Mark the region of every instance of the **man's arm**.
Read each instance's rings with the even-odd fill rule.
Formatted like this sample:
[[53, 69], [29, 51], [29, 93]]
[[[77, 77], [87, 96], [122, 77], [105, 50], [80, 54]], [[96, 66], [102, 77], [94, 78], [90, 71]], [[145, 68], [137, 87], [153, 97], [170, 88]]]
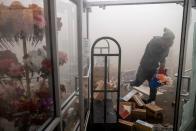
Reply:
[[163, 57], [160, 61], [160, 68], [163, 68], [161, 69], [165, 68], [166, 61], [166, 57], [167, 57], [169, 53], [169, 49], [167, 50], [166, 50], [163, 56]]
[[160, 68], [164, 69], [165, 68], [166, 58], [165, 56], [160, 62]]

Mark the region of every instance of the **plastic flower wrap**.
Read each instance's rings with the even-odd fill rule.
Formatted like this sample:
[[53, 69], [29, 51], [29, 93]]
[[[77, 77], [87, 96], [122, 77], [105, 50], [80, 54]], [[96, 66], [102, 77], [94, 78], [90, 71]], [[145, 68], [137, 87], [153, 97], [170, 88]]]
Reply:
[[153, 77], [149, 84], [150, 84], [150, 87], [155, 88], [157, 88], [163, 85], [172, 85], [173, 82], [172, 81], [171, 76], [170, 78], [167, 74], [167, 70], [166, 69], [164, 70], [159, 70]]
[[30, 51], [24, 58], [24, 62], [31, 71], [36, 72], [40, 72], [42, 65], [42, 61], [47, 58], [47, 57], [46, 53], [44, 49], [38, 48], [40, 49]]
[[[32, 72], [36, 72], [39, 73], [42, 78], [48, 78], [46, 77], [50, 74], [52, 67], [50, 59], [47, 58], [45, 47], [41, 48], [40, 48], [37, 50], [30, 51], [24, 58], [24, 62], [27, 66]], [[61, 51], [58, 52], [59, 58], [59, 65], [61, 66], [67, 63], [68, 59], [67, 54]]]
[[[16, 0], [15, 1], [13, 0], [10, 5], [7, 5], [3, 3], [5, 2], [0, 2], [0, 48], [8, 49], [10, 46], [14, 47], [14, 46], [21, 38], [22, 40], [24, 35], [26, 40], [26, 41], [34, 46], [35, 46], [39, 43], [38, 42], [43, 40], [45, 33], [45, 29], [46, 23], [43, 6], [41, 6], [37, 4], [29, 4], [28, 6], [24, 5], [20, 1]], [[61, 18], [58, 17], [57, 20], [58, 30], [60, 30], [62, 26]]]
[[2, 2], [0, 5], [0, 47], [3, 48], [9, 48], [10, 44], [12, 46], [20, 39], [22, 39], [22, 31], [28, 41], [33, 45], [37, 45], [38, 42], [43, 40], [43, 39], [45, 32], [44, 33], [46, 23], [45, 20], [43, 10], [43, 8], [36, 4], [29, 4], [29, 6], [24, 6], [21, 2], [17, 1], [13, 1], [9, 6], [5, 5]]

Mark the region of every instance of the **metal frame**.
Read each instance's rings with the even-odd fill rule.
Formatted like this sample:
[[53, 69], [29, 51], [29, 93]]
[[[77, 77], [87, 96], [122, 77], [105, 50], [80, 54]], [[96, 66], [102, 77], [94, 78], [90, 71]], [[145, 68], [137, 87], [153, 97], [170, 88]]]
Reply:
[[[127, 0], [122, 0], [120, 1], [105, 1], [93, 2], [89, 2], [85, 3], [87, 9], [88, 9], [87, 13], [91, 12], [90, 11], [90, 8], [94, 6], [104, 7], [107, 6], [127, 5], [147, 4], [154, 4], [179, 3], [184, 3], [183, 19], [182, 26], [181, 40], [180, 47], [179, 67], [178, 72], [177, 82], [176, 97], [176, 101], [174, 114], [174, 131], [177, 131], [178, 129], [178, 119], [179, 109], [180, 99], [180, 95], [182, 80], [182, 76], [184, 69], [183, 71], [184, 63], [184, 57], [186, 49], [186, 44], [187, 28], [188, 19], [190, 18], [186, 17], [190, 15], [189, 9], [190, 11], [191, 6], [190, 5], [190, 0], [131, 0], [133, 1]], [[89, 32], [89, 14], [87, 17], [87, 29]], [[92, 80], [91, 81], [92, 83]]]
[[89, 15], [90, 9], [88, 8], [86, 8], [86, 27], [87, 39], [89, 39]]
[[[56, 37], [57, 39], [56, 28], [56, 0], [47, 0], [48, 8], [48, 13], [49, 17], [48, 19], [49, 25], [48, 23], [50, 34], [49, 42], [51, 43], [51, 48], [49, 49], [51, 52], [51, 60], [53, 64], [53, 74], [52, 74], [54, 82], [52, 86], [57, 88], [53, 88], [54, 101], [55, 105], [55, 115], [56, 119], [52, 122], [54, 123], [59, 123], [57, 124], [52, 124], [46, 129], [51, 129], [53, 128], [60, 123], [58, 130], [61, 130], [61, 120], [60, 122], [61, 108], [59, 98], [59, 79], [58, 64], [57, 46], [57, 42]], [[78, 37], [78, 55], [79, 87], [79, 97], [81, 114], [80, 117], [80, 131], [83, 131], [84, 123], [84, 104], [82, 84], [82, 61], [82, 20], [83, 4], [83, 0], [70, 0], [73, 2], [77, 5], [77, 9]], [[185, 0], [184, 11], [182, 30], [181, 46], [179, 62], [178, 79], [177, 89], [176, 100], [175, 115], [174, 126], [174, 130], [177, 131], [178, 119], [178, 113], [179, 101], [180, 97], [179, 94], [181, 87], [182, 74], [184, 61], [185, 48], [186, 30], [187, 22], [188, 8], [189, 0]], [[87, 13], [87, 38], [89, 38], [89, 8], [92, 6], [103, 6], [126, 5], [147, 4], [152, 4], [173, 3], [180, 3], [184, 1], [184, 0], [132, 0], [134, 1], [126, 0], [120, 0], [122, 1], [94, 2], [86, 2], [86, 8], [88, 8]], [[112, 54], [109, 56], [117, 56], [117, 54]], [[119, 64], [119, 68], [120, 70], [120, 66]], [[91, 81], [92, 83], [92, 78]], [[58, 118], [58, 122], [57, 121]]]
[[91, 69], [91, 65], [89, 65], [88, 71], [86, 76], [83, 76], [83, 78], [87, 78], [88, 80], [88, 92], [87, 96], [88, 94], [87, 99], [87, 112], [85, 112], [84, 116], [85, 114], [84, 127], [84, 131], [88, 130], [87, 129], [88, 124], [90, 116], [90, 89], [91, 86], [90, 83], [91, 85], [90, 80], [91, 71], [90, 73]]
[[[116, 92], [117, 94], [117, 111], [116, 113], [117, 117], [117, 121], [118, 123], [119, 115], [119, 108], [120, 86], [120, 80], [121, 64], [121, 49], [120, 45], [114, 38], [110, 37], [100, 37], [102, 38], [98, 38], [93, 44], [91, 50], [91, 119], [92, 125], [94, 122], [94, 117], [93, 119], [94, 114], [94, 110], [93, 106], [94, 102], [94, 93], [99, 92], [103, 92], [104, 94], [104, 123], [102, 124], [106, 124], [106, 106], [107, 92]], [[108, 63], [107, 58], [111, 56], [118, 56], [118, 81], [117, 90], [112, 91], [108, 91], [107, 88], [107, 77]], [[94, 79], [94, 71], [93, 73], [94, 65], [94, 56], [104, 56], [104, 61], [105, 65], [104, 66], [105, 70], [104, 71], [104, 90], [100, 90], [98, 91], [94, 90], [93, 83]], [[102, 40], [110, 40], [112, 41], [117, 45], [118, 49], [118, 54], [101, 54], [101, 51], [100, 54], [95, 54], [94, 52], [96, 44]]]
[[172, 3], [180, 3], [185, 1], [183, 0], [120, 0], [118, 1], [105, 1], [91, 2], [87, 2], [86, 5], [87, 9], [88, 7], [97, 6], [103, 7], [108, 6], [112, 6], [127, 5], [131, 5], [146, 4], [157, 4]]
[[78, 78], [79, 90], [79, 94], [80, 110], [80, 131], [83, 131], [84, 129], [84, 105], [83, 88], [83, 84], [82, 77], [83, 79], [82, 63], [82, 45], [83, 41], [82, 36], [82, 20], [83, 16], [82, 18], [83, 8], [83, 0], [70, 0], [75, 3], [77, 7], [77, 24], [78, 34], [77, 32], [78, 38], [78, 47], [77, 45], [78, 49], [78, 76], [79, 80]]
[[[60, 114], [60, 110], [59, 91], [59, 79], [58, 64], [56, 63], [59, 63], [57, 58], [58, 58], [57, 48], [57, 44], [56, 23], [56, 0], [51, 1], [49, 0], [44, 0], [44, 11], [47, 24], [45, 32], [46, 36], [47, 54], [50, 59], [51, 59], [52, 67], [52, 73], [50, 77], [49, 78], [49, 84], [53, 95], [54, 107], [54, 114], [53, 118], [45, 122], [43, 126], [41, 126], [39, 130], [44, 130], [55, 128], [58, 124], [60, 125], [56, 128], [60, 131], [61, 129]], [[58, 122], [56, 125], [55, 123], [58, 121]]]
[[54, 119], [52, 123], [44, 130], [47, 131], [55, 131], [53, 130], [57, 127], [57, 131], [58, 130], [60, 129], [56, 126], [58, 126], [59, 123], [61, 123], [61, 119], [59, 118], [55, 118], [57, 119]]
[[69, 102], [63, 109], [61, 112], [61, 114], [62, 116], [73, 103], [76, 99], [77, 98], [76, 94]]
[[188, 28], [187, 28], [189, 24], [190, 15], [191, 1], [189, 0], [185, 0], [184, 3], [183, 16], [182, 27], [181, 40], [180, 45], [179, 62], [177, 82], [176, 93], [175, 101], [176, 105], [175, 103], [174, 118], [174, 131], [178, 131], [179, 127], [179, 115], [180, 111], [179, 113], [180, 107], [180, 95], [182, 83], [183, 78], [183, 74], [185, 66], [186, 53], [187, 41]]
[[55, 101], [54, 99], [56, 115], [57, 116], [61, 117], [60, 116], [60, 110], [59, 93], [59, 77], [58, 62], [59, 64], [58, 57], [58, 53], [57, 49], [58, 49], [57, 41], [56, 37], [57, 39], [56, 26], [56, 0], [51, 1], [49, 0], [48, 1], [48, 9], [49, 21], [49, 25], [50, 39], [49, 37], [51, 44], [50, 42], [51, 49], [50, 47], [51, 56], [52, 70], [53, 68], [52, 75], [54, 81], [53, 82], [53, 87], [58, 87], [53, 89], [54, 94], [53, 94], [55, 97]]
[[[191, 76], [189, 75], [183, 75], [182, 77], [183, 79], [187, 79], [188, 81], [188, 85], [187, 92], [190, 93], [190, 86], [191, 82], [190, 84], [191, 80]], [[182, 73], [186, 73], [192, 71], [192, 69], [187, 69], [189, 70], [186, 70]], [[176, 74], [174, 74], [175, 77], [179, 77], [178, 76], [177, 72]]]
[[[53, 120], [52, 119], [48, 126], [46, 122], [46, 127], [41, 127], [40, 130], [52, 131], [56, 128], [58, 131], [62, 131], [62, 124], [61, 119], [62, 113], [64, 113], [69, 105], [75, 100], [76, 96], [75, 97], [76, 92], [74, 92], [66, 102], [69, 104], [65, 105], [65, 104], [61, 107], [59, 94], [59, 90], [60, 84], [59, 80], [58, 53], [57, 49], [58, 49], [57, 39], [57, 35], [56, 28], [57, 27], [56, 23], [56, 0], [45, 0], [44, 3], [44, 8], [46, 15], [47, 26], [46, 31], [46, 41], [48, 45], [47, 50], [48, 54], [51, 59], [52, 67], [52, 73], [51, 78], [52, 82], [50, 81], [52, 85], [52, 89], [54, 104], [54, 115]], [[83, 0], [69, 0], [72, 1], [77, 7], [77, 12], [78, 38], [78, 61], [79, 81], [79, 90], [80, 94], [79, 96], [81, 112], [80, 119], [80, 131], [83, 131], [83, 122], [84, 118], [82, 114], [84, 114], [82, 110], [83, 110], [83, 105], [82, 76], [82, 67], [81, 69], [82, 61], [82, 51], [81, 53], [82, 47], [82, 14], [83, 4]], [[63, 110], [60, 109], [63, 108]]]
[[[75, 91], [62, 103], [61, 104], [61, 110], [64, 110], [65, 107], [66, 109], [67, 104], [69, 104], [72, 100], [72, 98], [73, 100], [76, 94], [76, 91]], [[61, 112], [62, 112], [63, 111], [61, 111]]]

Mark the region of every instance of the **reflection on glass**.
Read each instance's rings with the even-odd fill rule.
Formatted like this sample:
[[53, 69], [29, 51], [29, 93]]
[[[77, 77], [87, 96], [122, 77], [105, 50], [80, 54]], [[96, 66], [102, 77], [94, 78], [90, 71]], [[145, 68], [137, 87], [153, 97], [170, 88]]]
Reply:
[[58, 48], [59, 52], [63, 55], [58, 54], [61, 56], [64, 56], [64, 63], [59, 66], [60, 77], [60, 81], [61, 89], [60, 88], [61, 96], [61, 103], [65, 101], [75, 90], [75, 86], [77, 74], [77, 34], [76, 30], [77, 26], [76, 17], [76, 7], [72, 2], [66, 1], [57, 1], [57, 15], [58, 39]]
[[79, 117], [80, 119], [79, 112], [79, 100], [76, 98], [74, 102], [72, 104], [63, 115], [63, 130], [66, 131], [70, 131], [74, 130], [77, 123], [78, 121], [79, 123]]
[[51, 93], [50, 83], [48, 79], [51, 73], [51, 66], [50, 59], [47, 52], [47, 46], [45, 40], [45, 29], [46, 23], [43, 10], [43, 1], [36, 2], [36, 3], [24, 0], [16, 1], [7, 0], [3, 0], [0, 4], [0, 104], [0, 130], [7, 131], [25, 131], [36, 130], [51, 117], [53, 116], [53, 101]]

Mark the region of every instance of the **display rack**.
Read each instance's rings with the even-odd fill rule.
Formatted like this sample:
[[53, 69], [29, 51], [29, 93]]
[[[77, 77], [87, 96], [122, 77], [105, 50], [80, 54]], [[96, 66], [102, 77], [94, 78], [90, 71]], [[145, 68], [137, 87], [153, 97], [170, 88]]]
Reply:
[[[114, 38], [110, 37], [100, 37], [102, 38], [98, 38], [93, 44], [91, 50], [91, 120], [92, 124], [100, 123], [105, 125], [109, 123], [117, 123], [119, 115], [118, 114], [119, 110], [119, 106], [120, 88], [120, 83], [121, 57], [121, 48], [119, 44]], [[94, 83], [94, 67], [96, 66], [94, 62], [95, 62], [95, 57], [104, 57], [103, 65], [104, 71], [104, 76], [103, 81], [104, 79], [104, 84], [103, 89], [96, 90], [93, 83]], [[118, 59], [118, 66], [117, 73], [118, 71], [117, 80], [117, 84], [118, 82], [116, 89], [111, 90], [107, 88], [107, 83], [108, 85], [109, 79], [108, 58], [114, 56]], [[108, 99], [108, 93], [116, 93], [117, 95], [117, 109], [115, 110], [112, 109], [113, 107], [112, 101]], [[100, 52], [98, 53], [96, 52], [95, 54], [96, 44], [103, 40], [105, 40], [106, 41], [108, 46], [106, 47], [101, 47], [103, 48], [98, 47], [99, 50], [100, 48]], [[111, 41], [116, 44], [116, 45], [118, 49], [118, 53], [110, 53], [110, 51], [108, 50], [111, 46], [111, 43], [108, 42]], [[94, 94], [97, 93], [103, 93], [104, 95], [103, 101], [98, 101], [94, 98]], [[108, 113], [107, 114], [108, 111], [115, 112], [116, 116], [111, 115], [107, 115]], [[108, 51], [108, 53], [103, 53], [102, 50], [106, 48]], [[103, 121], [102, 119], [102, 117], [101, 117], [97, 115], [102, 115], [103, 113]], [[97, 110], [94, 108], [95, 106], [100, 109]], [[95, 111], [104, 111], [102, 112], [96, 112], [95, 114]], [[100, 105], [101, 103], [101, 106], [96, 106], [96, 104]]]

